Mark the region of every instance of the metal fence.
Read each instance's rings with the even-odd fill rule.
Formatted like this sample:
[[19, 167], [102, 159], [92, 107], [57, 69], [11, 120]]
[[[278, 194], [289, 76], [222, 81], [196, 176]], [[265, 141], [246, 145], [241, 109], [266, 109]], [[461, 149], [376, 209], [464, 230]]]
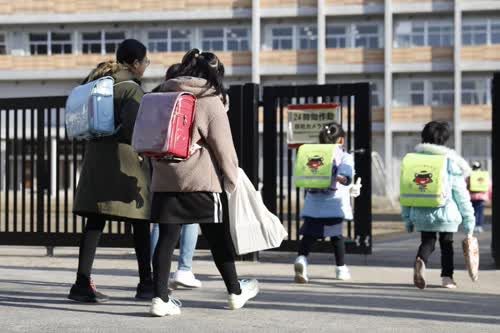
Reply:
[[[45, 97], [41, 98], [0, 99], [0, 184], [2, 191], [0, 198], [0, 244], [10, 245], [77, 246], [85, 224], [85, 219], [72, 214], [73, 199], [79, 174], [79, 169], [85, 153], [85, 143], [67, 139], [64, 127], [64, 108], [66, 97]], [[228, 115], [240, 164], [256, 187], [263, 181], [263, 197], [267, 206], [281, 218], [289, 232], [289, 236], [280, 250], [295, 250], [298, 245], [298, 231], [301, 225], [300, 210], [303, 194], [300, 190], [292, 187], [293, 181], [292, 167], [296, 152], [284, 147], [285, 123], [284, 113], [287, 105], [322, 101], [340, 103], [345, 115], [342, 119], [348, 134], [347, 149], [354, 151], [357, 174], [364, 179], [362, 195], [355, 200], [354, 221], [349, 224], [349, 240], [347, 248], [350, 253], [371, 253], [371, 142], [370, 93], [368, 84], [322, 85], [283, 87], [264, 87], [264, 103], [259, 101], [259, 86], [254, 84], [230, 87], [230, 109]], [[99, 246], [127, 247], [132, 245], [131, 229], [130, 225], [118, 221], [107, 224]], [[263, 136], [259, 137], [259, 113], [263, 104]], [[315, 249], [330, 252], [329, 245], [322, 243]], [[200, 238], [200, 248], [207, 248], [205, 240]], [[259, 166], [260, 150], [263, 157]]]

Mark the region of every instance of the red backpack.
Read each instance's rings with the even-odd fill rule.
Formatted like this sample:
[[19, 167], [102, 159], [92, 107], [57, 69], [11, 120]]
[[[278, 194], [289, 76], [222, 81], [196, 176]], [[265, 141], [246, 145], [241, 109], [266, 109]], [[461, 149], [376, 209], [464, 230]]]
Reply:
[[140, 105], [133, 132], [132, 145], [136, 152], [148, 157], [159, 159], [165, 159], [180, 160], [187, 159], [190, 155], [192, 130], [196, 106], [196, 98], [193, 94], [186, 92], [168, 92], [164, 93], [153, 93], [144, 95]]

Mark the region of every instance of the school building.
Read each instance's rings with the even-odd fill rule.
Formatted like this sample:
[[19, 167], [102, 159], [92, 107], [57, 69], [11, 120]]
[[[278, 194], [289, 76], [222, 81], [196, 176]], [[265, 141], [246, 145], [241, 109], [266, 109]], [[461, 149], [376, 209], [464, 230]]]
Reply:
[[[401, 157], [419, 141], [419, 133], [424, 123], [433, 119], [447, 120], [453, 124], [454, 133], [451, 144], [471, 160], [480, 160], [491, 169], [491, 74], [500, 68], [500, 1], [490, 0], [198, 0], [111, 0], [105, 1], [87, 0], [3, 1], [0, 11], [0, 98], [15, 97], [65, 95], [86, 76], [91, 68], [103, 60], [112, 59], [117, 46], [124, 38], [136, 38], [148, 46], [151, 63], [144, 80], [146, 90], [150, 89], [161, 80], [168, 66], [179, 61], [186, 50], [195, 47], [216, 52], [226, 66], [228, 85], [255, 81], [263, 85], [314, 84], [369, 81], [372, 87], [373, 148], [383, 159], [388, 172], [386, 179], [397, 182]], [[2, 126], [6, 127], [4, 119], [0, 119]]]

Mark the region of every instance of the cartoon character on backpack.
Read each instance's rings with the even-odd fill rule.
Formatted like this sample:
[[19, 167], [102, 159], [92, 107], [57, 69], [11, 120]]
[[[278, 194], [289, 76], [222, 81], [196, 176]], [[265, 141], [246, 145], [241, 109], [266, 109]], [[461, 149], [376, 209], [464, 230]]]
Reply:
[[310, 158], [308, 158], [308, 163], [306, 164], [309, 169], [315, 174], [318, 172], [319, 168], [320, 168], [324, 165], [323, 161], [323, 157], [317, 155]]
[[432, 178], [432, 174], [424, 170], [419, 173], [415, 173], [415, 176], [414, 183], [418, 185], [420, 191], [425, 192], [427, 189], [428, 184], [429, 184], [433, 182]]

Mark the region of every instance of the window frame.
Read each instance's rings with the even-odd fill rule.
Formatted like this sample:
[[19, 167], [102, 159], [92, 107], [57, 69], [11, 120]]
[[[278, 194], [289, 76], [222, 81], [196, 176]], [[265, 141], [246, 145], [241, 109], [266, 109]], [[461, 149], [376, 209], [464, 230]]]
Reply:
[[[80, 50], [82, 54], [106, 54], [104, 53], [103, 44], [103, 30], [93, 31], [88, 30], [86, 31], [80, 31], [79, 35], [80, 41]], [[99, 45], [99, 52], [85, 52], [84, 50], [84, 46], [85, 44], [94, 45]], [[99, 39], [94, 39], [84, 40], [84, 34], [99, 34]], [[89, 50], [93, 49], [90, 45]]]
[[[74, 34], [70, 31], [49, 31], [50, 47], [50, 55], [54, 55], [54, 54], [58, 55], [73, 54], [74, 52], [74, 37], [73, 39]], [[69, 39], [64, 41], [54, 41], [53, 36], [55, 34], [67, 34], [69, 37]], [[60, 45], [61, 47], [62, 52], [58, 53], [53, 50], [54, 45]], [[68, 44], [70, 48], [70, 52], [65, 52], [64, 47], [64, 46], [68, 46]]]
[[[439, 47], [452, 48], [454, 45], [454, 22], [449, 20], [443, 21], [439, 21], [434, 19], [426, 20], [412, 20], [407, 19], [396, 22], [393, 28], [393, 48], [397, 49], [401, 49], [425, 47]], [[439, 27], [439, 45], [430, 45], [430, 28], [434, 27]], [[406, 33], [397, 33], [399, 28], [401, 31], [400, 25], [405, 23], [410, 25], [410, 31]], [[445, 35], [443, 32], [443, 28], [449, 28], [449, 45], [443, 42]], [[422, 46], [421, 44], [415, 42], [416, 38], [423, 38]], [[416, 28], [423, 29], [423, 32], [421, 33], [415, 31]]]
[[[225, 50], [229, 52], [246, 52], [250, 51], [251, 48], [250, 43], [251, 45], [251, 40], [250, 36], [251, 32], [251, 28], [245, 27], [234, 26], [230, 27], [226, 27], [224, 30], [225, 45], [226, 44]], [[234, 30], [244, 30], [247, 36], [243, 37], [238, 36], [235, 38], [228, 35]], [[238, 50], [230, 50], [229, 47], [229, 43], [232, 42], [236, 42], [238, 46]], [[242, 43], [246, 43], [246, 48], [242, 47]]]
[[[487, 77], [470, 76], [472, 77], [465, 77], [462, 79], [461, 96], [461, 105], [491, 105], [492, 100], [491, 91], [491, 80]], [[464, 103], [465, 97], [464, 99], [464, 94], [469, 94], [477, 99], [477, 103]], [[465, 82], [474, 82], [474, 89], [464, 88], [463, 86]], [[478, 83], [483, 86], [482, 87], [478, 86]]]
[[[172, 52], [186, 52], [190, 50], [193, 46], [194, 44], [194, 36], [196, 33], [195, 29], [184, 27], [173, 27], [168, 29], [169, 31], [169, 51]], [[188, 46], [187, 48], [182, 48], [182, 50], [173, 50], [173, 44], [176, 43], [181, 43], [185, 46], [187, 42]], [[187, 32], [187, 38], [181, 38], [173, 37], [174, 33], [174, 31], [179, 31], [184, 33]]]
[[[314, 24], [299, 24], [301, 25], [297, 25], [296, 30], [297, 36], [296, 34], [297, 42], [296, 40], [297, 50], [316, 50], [318, 46], [318, 33], [317, 26]], [[307, 28], [311, 29], [316, 32], [315, 33], [313, 38], [307, 38], [307, 36], [303, 36], [302, 33], [303, 29], [307, 29]], [[307, 47], [303, 48], [302, 49], [302, 44], [303, 40], [307, 43]]]
[[[155, 53], [169, 52], [170, 50], [170, 29], [155, 29], [153, 30], [147, 30], [146, 32], [147, 38], [148, 52]], [[167, 37], [163, 40], [159, 38], [151, 38], [150, 34], [153, 33], [165, 33]], [[158, 44], [162, 44], [165, 43], [166, 45], [166, 50], [162, 51], [158, 51]]]
[[0, 32], [0, 55], [7, 55], [8, 51], [7, 44], [7, 34], [4, 32]]
[[[46, 32], [27, 32], [28, 38], [29, 54], [32, 56], [38, 56], [40, 55], [45, 56], [50, 55], [51, 49], [50, 36], [50, 32], [48, 31], [44, 31]], [[47, 40], [43, 41], [32, 41], [31, 39], [32, 35], [45, 35]], [[39, 53], [38, 49], [41, 45], [46, 47], [46, 52], [44, 53]], [[33, 47], [35, 47], [37, 52], [33, 52]]]
[[[268, 26], [268, 37], [270, 50], [281, 51], [290, 51], [297, 50], [296, 43], [297, 38], [296, 29], [297, 25], [295, 24], [287, 24], [289, 25], [281, 24], [275, 24], [277, 25], [272, 25]], [[291, 30], [291, 36], [286, 38], [284, 37], [278, 36], [280, 37], [274, 37], [273, 32], [274, 29], [278, 29], [280, 28], [290, 28]], [[274, 43], [276, 38], [280, 43], [280, 45], [283, 40], [285, 40], [291, 39], [291, 47], [289, 48], [274, 48]]]
[[[104, 54], [112, 54], [116, 53], [116, 51], [120, 43], [127, 38], [127, 32], [124, 30], [110, 30], [112, 31], [103, 30], [102, 33], [103, 48]], [[123, 33], [123, 38], [117, 39], [118, 38], [113, 38], [107, 39], [107, 34], [117, 34], [119, 33]], [[112, 45], [114, 50], [108, 51], [108, 45]]]
[[[349, 26], [346, 24], [327, 24], [326, 29], [325, 37], [326, 39], [325, 44], [327, 49], [335, 49], [350, 48], [350, 40], [349, 42], [350, 37]], [[328, 28], [343, 28], [345, 31], [343, 35], [339, 35], [331, 34], [328, 33]], [[344, 47], [335, 46], [333, 47], [328, 47], [328, 41], [329, 39], [338, 44], [343, 38], [344, 42]]]
[[[381, 24], [376, 22], [367, 22], [363, 23], [354, 23], [351, 25], [352, 45], [353, 48], [372, 49], [379, 49], [383, 48], [382, 43], [381, 33], [384, 29], [381, 29]], [[355, 31], [359, 31], [359, 27], [368, 27], [371, 26], [375, 26], [377, 31], [374, 33], [364, 33], [363, 35], [355, 32]], [[358, 39], [366, 39], [368, 43], [364, 46], [358, 46]], [[370, 39], [376, 38], [377, 47], [370, 47]]]
[[[200, 30], [200, 42], [203, 50], [214, 52], [223, 52], [225, 49], [225, 27], [201, 27]], [[204, 37], [204, 33], [208, 31], [216, 32], [214, 31], [220, 32], [220, 36], [208, 37]], [[213, 46], [217, 43], [220, 43], [220, 49]]]

